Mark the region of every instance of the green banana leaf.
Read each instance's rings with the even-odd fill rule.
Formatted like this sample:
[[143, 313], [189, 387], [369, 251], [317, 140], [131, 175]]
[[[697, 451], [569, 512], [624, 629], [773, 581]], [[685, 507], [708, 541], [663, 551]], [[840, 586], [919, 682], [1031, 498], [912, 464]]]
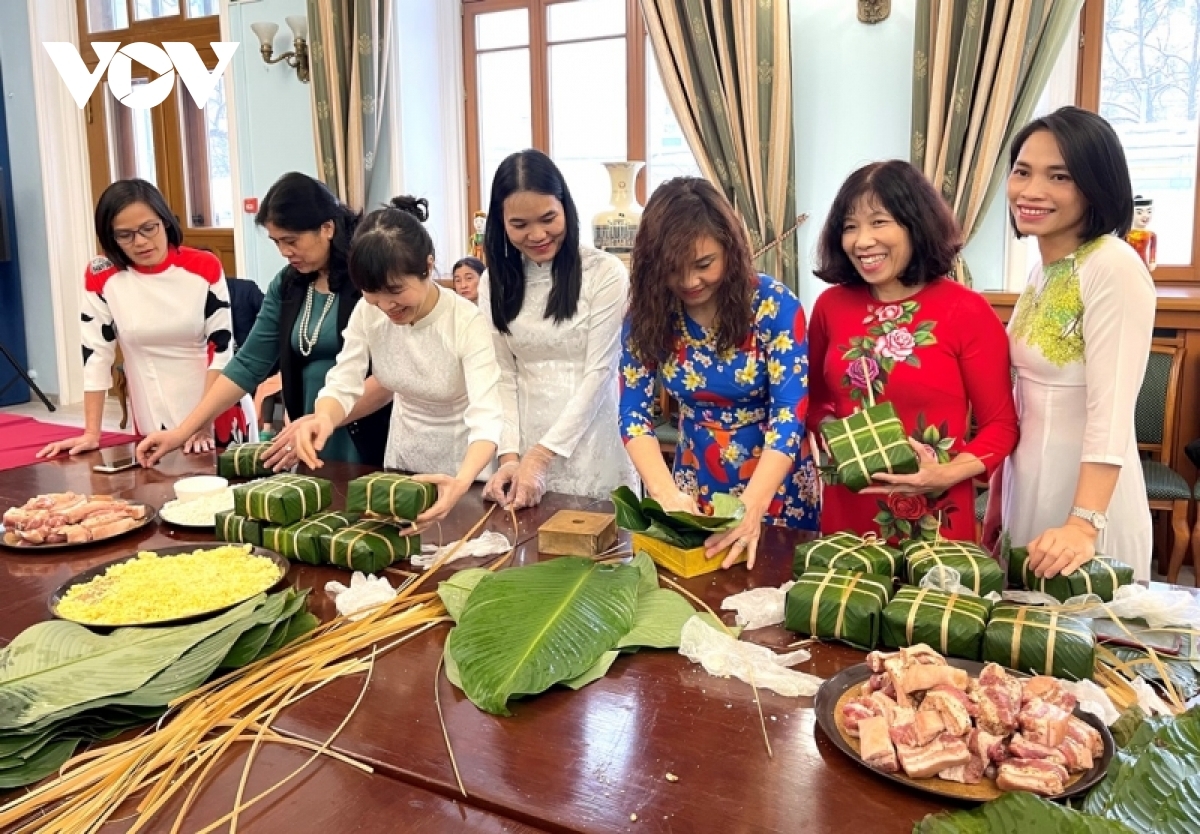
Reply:
[[82, 740], [78, 738], [66, 738], [45, 746], [37, 756], [17, 767], [0, 771], [0, 789], [10, 789], [33, 783], [55, 772], [69, 760]]
[[630, 488], [622, 486], [612, 492], [610, 496], [615, 508], [617, 526], [626, 530], [643, 533], [648, 536], [684, 549], [699, 547], [713, 533], [726, 531], [736, 526], [744, 518], [745, 506], [739, 498], [726, 494], [717, 494], [712, 497], [713, 515], [697, 515], [676, 511], [666, 512], [657, 501], [649, 497], [639, 500]]
[[1109, 728], [1117, 748], [1124, 748], [1128, 746], [1140, 728], [1147, 718], [1146, 714], [1138, 705], [1134, 704], [1122, 714], [1118, 720]]
[[132, 691], [143, 685], [202, 640], [245, 617], [262, 603], [262, 594], [221, 615], [192, 625], [170, 628], [121, 628], [104, 637], [77, 624], [61, 620], [38, 623], [18, 635], [0, 654], [0, 730], [22, 727], [70, 706]]
[[640, 506], [640, 500], [629, 486], [621, 486], [611, 492], [610, 497], [615, 509], [616, 523], [619, 528], [635, 532], [645, 531], [649, 525], [649, 521], [642, 512]]
[[437, 488], [435, 484], [413, 480], [410, 476], [388, 472], [376, 472], [350, 481], [347, 487], [347, 511], [353, 513], [364, 513], [380, 517], [402, 519], [412, 521], [437, 501]]
[[577, 691], [583, 687], [604, 677], [620, 654], [620, 651], [607, 651], [591, 667], [578, 677], [562, 682], [564, 686]]
[[639, 579], [638, 592], [639, 596], [659, 589], [659, 580], [656, 566], [649, 554], [640, 550], [629, 562], [630, 566], [636, 568], [639, 572]]
[[635, 649], [641, 647], [665, 649], [679, 647], [682, 627], [697, 612], [683, 596], [670, 589], [657, 589], [651, 592], [639, 595], [632, 628], [627, 634], [618, 640], [616, 647], [620, 649]]
[[883, 608], [880, 636], [883, 645], [890, 648], [898, 648], [925, 643], [943, 654], [978, 661], [981, 656], [983, 637], [993, 604], [986, 599], [906, 586], [900, 589], [892, 600]]
[[601, 565], [588, 559], [566, 557], [504, 571], [478, 586], [470, 595], [458, 623], [447, 638], [447, 650], [457, 664], [465, 693], [478, 707], [493, 714], [510, 715], [505, 703], [515, 695], [540, 693], [556, 683], [576, 678], [588, 671], [606, 651], [610, 651], [633, 626], [640, 572], [626, 565]]
[[452, 619], [458, 621], [470, 595], [480, 582], [494, 573], [484, 568], [471, 568], [456, 572], [448, 579], [440, 583], [438, 587], [438, 594]]
[[[1157, 658], [1165, 670], [1177, 692], [1184, 701], [1188, 701], [1200, 693], [1200, 675], [1190, 661], [1171, 657], [1158, 653]], [[1157, 665], [1151, 660], [1148, 652], [1134, 648], [1115, 645], [1107, 646], [1117, 658], [1132, 665], [1135, 672], [1150, 681], [1161, 682], [1162, 675]]]
[[277, 622], [282, 619], [289, 619], [304, 607], [308, 592], [296, 593], [290, 589], [286, 592], [274, 595], [255, 613], [251, 627], [238, 636], [221, 661], [220, 668], [238, 668], [252, 662], [263, 649]]
[[971, 811], [944, 812], [926, 817], [914, 827], [913, 834], [1131, 834], [1131, 830], [1121, 823], [1092, 816], [1069, 809], [1028, 793], [1015, 792], [1006, 794]]

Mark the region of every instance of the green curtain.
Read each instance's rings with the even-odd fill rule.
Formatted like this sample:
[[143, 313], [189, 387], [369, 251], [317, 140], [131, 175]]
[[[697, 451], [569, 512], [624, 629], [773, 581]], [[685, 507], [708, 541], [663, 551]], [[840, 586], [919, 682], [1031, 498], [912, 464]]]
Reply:
[[756, 252], [758, 268], [796, 290], [798, 267], [791, 235], [797, 224], [794, 183], [795, 178], [788, 0], [640, 0], [651, 42], [670, 103], [704, 176], [720, 188], [742, 216]]
[[[1007, 148], [1013, 136], [1030, 118], [1083, 0], [918, 0], [914, 57], [911, 159], [939, 189], [953, 207], [968, 242], [974, 234], [980, 218], [1007, 171]], [[970, 283], [965, 268], [960, 270], [960, 280]]]
[[318, 175], [342, 201], [356, 209], [364, 208], [379, 153], [392, 33], [392, 0], [308, 0], [309, 42]]

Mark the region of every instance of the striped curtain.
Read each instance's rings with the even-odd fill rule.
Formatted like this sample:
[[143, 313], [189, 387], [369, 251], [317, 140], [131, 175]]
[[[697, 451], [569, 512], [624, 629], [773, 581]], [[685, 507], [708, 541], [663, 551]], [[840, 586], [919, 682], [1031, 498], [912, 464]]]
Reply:
[[758, 267], [796, 290], [798, 266], [794, 248], [785, 243], [795, 228], [794, 158], [788, 0], [640, 0], [651, 42], [671, 106], [705, 177], [721, 189], [743, 218], [756, 253]]
[[[1007, 171], [1006, 151], [1013, 136], [1029, 120], [1083, 0], [917, 0], [914, 66], [911, 159], [941, 191], [954, 210], [969, 242], [981, 217]], [[959, 271], [959, 279], [970, 284], [964, 264]]]
[[389, 56], [392, 40], [392, 0], [308, 0], [307, 6], [310, 31], [310, 54], [315, 138], [319, 176], [341, 200], [353, 208], [363, 209], [371, 185], [383, 122]]

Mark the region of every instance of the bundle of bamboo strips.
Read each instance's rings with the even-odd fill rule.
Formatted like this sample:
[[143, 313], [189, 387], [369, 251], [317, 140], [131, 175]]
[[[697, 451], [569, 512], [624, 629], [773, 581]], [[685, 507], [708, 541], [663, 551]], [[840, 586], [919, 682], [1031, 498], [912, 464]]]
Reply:
[[[204, 834], [228, 823], [231, 834], [236, 834], [239, 814], [298, 775], [319, 756], [326, 755], [369, 772], [370, 768], [328, 749], [354, 713], [365, 694], [376, 657], [440, 623], [451, 621], [435, 592], [416, 593], [427, 578], [454, 555], [453, 549], [418, 579], [404, 587], [394, 599], [359, 621], [338, 618], [274, 655], [217, 680], [176, 701], [158, 727], [135, 738], [78, 755], [64, 766], [59, 776], [0, 808], [0, 829], [45, 834], [74, 834], [99, 830], [127, 800], [142, 794], [131, 833], [145, 830], [168, 802], [188, 790], [170, 832], [176, 833], [222, 755], [236, 743], [251, 743], [232, 811], [199, 831]], [[338, 678], [366, 672], [358, 701], [322, 745], [280, 736], [270, 726], [282, 710]], [[313, 751], [304, 765], [267, 790], [244, 801], [245, 788], [257, 749], [263, 742], [293, 745]], [[461, 540], [470, 540], [489, 518], [491, 510]], [[491, 567], [499, 568], [512, 552]]]

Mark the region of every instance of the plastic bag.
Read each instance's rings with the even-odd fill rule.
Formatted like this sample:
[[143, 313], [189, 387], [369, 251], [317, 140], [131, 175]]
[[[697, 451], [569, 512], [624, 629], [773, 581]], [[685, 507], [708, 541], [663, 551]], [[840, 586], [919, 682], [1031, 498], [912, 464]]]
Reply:
[[720, 677], [735, 677], [753, 686], [766, 688], [784, 696], [811, 696], [816, 693], [824, 679], [786, 668], [810, 660], [810, 652], [799, 650], [785, 654], [777, 654], [766, 647], [740, 641], [729, 634], [710, 625], [700, 616], [693, 616], [684, 625], [681, 634], [680, 654], [703, 666], [708, 673]]
[[[919, 588], [927, 588], [961, 596], [979, 597], [974, 590], [961, 583], [962, 576], [958, 570], [944, 565], [937, 565], [923, 576], [919, 584]], [[1002, 599], [1001, 595], [993, 591], [981, 598], [994, 602], [998, 602]]]
[[[447, 563], [465, 558], [489, 556], [507, 552], [512, 547], [506, 535], [488, 530], [476, 538], [464, 542]], [[427, 569], [434, 564], [447, 552], [460, 543], [456, 541], [439, 547], [435, 545], [423, 545], [421, 553], [413, 556], [411, 562], [416, 567]]]
[[1061, 687], [1076, 697], [1080, 710], [1097, 716], [1104, 722], [1106, 726], [1110, 726], [1120, 718], [1121, 713], [1116, 708], [1105, 690], [1090, 680], [1072, 681], [1060, 680]]
[[747, 630], [752, 630], [782, 623], [784, 619], [786, 592], [795, 585], [795, 581], [790, 581], [778, 588], [765, 587], [751, 589], [728, 597], [721, 603], [721, 609], [735, 611], [736, 624]]
[[397, 593], [397, 589], [392, 588], [385, 578], [378, 576], [368, 576], [360, 572], [353, 572], [350, 587], [336, 581], [329, 581], [324, 588], [334, 602], [338, 613], [352, 620], [358, 620], [367, 616], [377, 608], [393, 599]]

